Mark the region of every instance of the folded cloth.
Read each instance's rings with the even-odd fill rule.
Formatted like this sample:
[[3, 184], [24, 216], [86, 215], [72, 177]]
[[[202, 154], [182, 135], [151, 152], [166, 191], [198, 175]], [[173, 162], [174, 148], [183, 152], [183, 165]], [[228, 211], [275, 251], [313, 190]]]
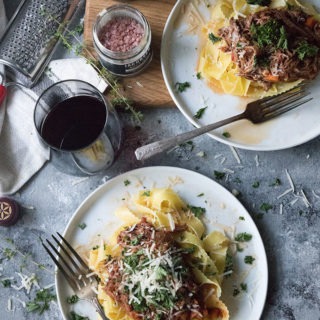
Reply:
[[[50, 150], [40, 143], [33, 121], [33, 113], [36, 101], [39, 95], [45, 88], [52, 84], [61, 80], [74, 79], [78, 79], [88, 82], [96, 87], [102, 92], [106, 89], [107, 85], [98, 75], [94, 69], [81, 58], [65, 59], [52, 61], [49, 65], [46, 73], [42, 78], [40, 83], [32, 90], [13, 87], [8, 87], [8, 94], [5, 105], [0, 106], [0, 195], [5, 194], [12, 194], [18, 191], [33, 175], [39, 171], [50, 157]], [[3, 1], [0, 0], [0, 27], [4, 25], [5, 18], [3, 5]]]

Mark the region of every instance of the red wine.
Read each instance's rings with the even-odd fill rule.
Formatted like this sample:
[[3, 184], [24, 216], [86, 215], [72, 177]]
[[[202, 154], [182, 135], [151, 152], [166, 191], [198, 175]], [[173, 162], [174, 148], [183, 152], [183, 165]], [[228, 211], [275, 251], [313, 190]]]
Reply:
[[94, 97], [88, 96], [75, 96], [57, 103], [47, 115], [43, 121], [41, 129], [41, 137], [51, 146], [57, 149], [68, 151], [78, 150], [86, 147], [95, 141], [101, 133], [105, 124], [107, 113], [105, 105], [103, 102]]

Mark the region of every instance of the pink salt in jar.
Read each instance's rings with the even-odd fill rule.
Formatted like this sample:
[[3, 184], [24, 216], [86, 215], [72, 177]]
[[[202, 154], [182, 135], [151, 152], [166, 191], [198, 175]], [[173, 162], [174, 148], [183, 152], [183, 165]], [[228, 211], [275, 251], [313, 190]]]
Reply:
[[99, 56], [100, 61], [112, 74], [123, 77], [136, 75], [142, 71], [152, 61], [151, 38], [151, 29], [149, 23], [140, 11], [128, 5], [114, 5], [103, 11], [98, 15], [97, 20], [94, 26], [93, 33], [94, 46]]

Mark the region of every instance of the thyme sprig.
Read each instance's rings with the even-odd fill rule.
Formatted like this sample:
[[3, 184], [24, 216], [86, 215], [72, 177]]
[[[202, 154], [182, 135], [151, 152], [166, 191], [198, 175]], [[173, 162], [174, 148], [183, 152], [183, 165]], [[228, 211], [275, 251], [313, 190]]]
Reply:
[[[84, 58], [89, 65], [93, 67], [98, 74], [110, 87], [111, 103], [114, 107], [119, 106], [123, 106], [125, 110], [131, 112], [134, 121], [140, 124], [143, 118], [143, 114], [135, 109], [131, 100], [127, 98], [121, 93], [121, 88], [118, 79], [107, 70], [95, 57], [87, 47], [86, 45], [82, 43], [78, 37], [79, 33], [77, 26], [74, 30], [70, 30], [67, 26], [67, 22], [62, 23], [55, 17], [47, 11], [43, 10], [42, 14], [50, 19], [58, 25], [58, 29], [55, 34], [55, 37], [57, 37], [68, 51], [73, 52], [78, 56]], [[77, 44], [72, 44], [74, 40]]]

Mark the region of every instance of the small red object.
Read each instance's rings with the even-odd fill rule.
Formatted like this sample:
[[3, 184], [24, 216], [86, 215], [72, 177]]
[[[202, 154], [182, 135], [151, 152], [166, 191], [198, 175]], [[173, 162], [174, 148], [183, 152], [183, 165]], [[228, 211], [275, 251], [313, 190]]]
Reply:
[[19, 218], [20, 214], [19, 213], [19, 206], [16, 201], [6, 197], [0, 197], [0, 226], [7, 227], [8, 227], [16, 223]]
[[7, 90], [5, 86], [1, 85], [0, 86], [0, 108], [6, 96], [7, 92]]

